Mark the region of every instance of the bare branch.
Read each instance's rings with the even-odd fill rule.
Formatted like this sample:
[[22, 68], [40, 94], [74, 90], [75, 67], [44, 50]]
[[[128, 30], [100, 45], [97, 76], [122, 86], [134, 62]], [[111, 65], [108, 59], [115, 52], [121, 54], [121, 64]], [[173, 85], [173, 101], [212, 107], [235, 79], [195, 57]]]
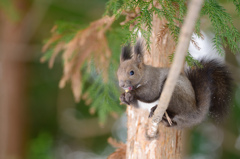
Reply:
[[199, 15], [203, 1], [204, 0], [192, 0], [189, 5], [188, 12], [188, 13], [181, 29], [179, 38], [179, 42], [176, 49], [176, 53], [174, 58], [173, 63], [171, 68], [167, 79], [162, 92], [157, 109], [155, 111], [154, 116], [150, 119], [148, 128], [149, 128], [147, 133], [149, 137], [154, 137], [156, 134], [158, 129], [158, 125], [162, 119], [162, 117], [167, 108], [169, 103], [175, 86], [179, 75], [181, 71], [187, 51], [187, 49], [189, 45], [196, 21]]

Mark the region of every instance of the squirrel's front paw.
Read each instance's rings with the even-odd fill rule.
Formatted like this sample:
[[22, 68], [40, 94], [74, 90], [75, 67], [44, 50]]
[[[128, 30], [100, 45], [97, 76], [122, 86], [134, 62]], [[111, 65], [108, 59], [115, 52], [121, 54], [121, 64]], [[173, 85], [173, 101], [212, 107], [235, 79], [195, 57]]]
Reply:
[[131, 103], [133, 100], [133, 95], [130, 93], [129, 92], [125, 92], [125, 100], [129, 103]]
[[125, 99], [125, 93], [122, 93], [120, 97], [120, 99], [121, 103], [129, 105], [129, 101], [128, 103]]
[[130, 105], [130, 104], [133, 100], [133, 95], [132, 94], [128, 92], [125, 92], [121, 94], [120, 99], [121, 103], [125, 104]]

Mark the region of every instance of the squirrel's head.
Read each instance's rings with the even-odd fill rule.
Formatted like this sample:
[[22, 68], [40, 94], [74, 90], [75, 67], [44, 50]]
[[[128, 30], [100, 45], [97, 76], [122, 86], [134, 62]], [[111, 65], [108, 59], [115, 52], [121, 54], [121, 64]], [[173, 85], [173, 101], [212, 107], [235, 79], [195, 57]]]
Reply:
[[142, 43], [139, 39], [132, 51], [132, 49], [130, 45], [123, 47], [122, 50], [120, 57], [120, 65], [118, 69], [117, 73], [119, 84], [119, 86], [123, 88], [125, 90], [132, 90], [140, 86], [140, 83], [144, 73], [144, 66], [145, 66], [143, 62], [143, 54]]

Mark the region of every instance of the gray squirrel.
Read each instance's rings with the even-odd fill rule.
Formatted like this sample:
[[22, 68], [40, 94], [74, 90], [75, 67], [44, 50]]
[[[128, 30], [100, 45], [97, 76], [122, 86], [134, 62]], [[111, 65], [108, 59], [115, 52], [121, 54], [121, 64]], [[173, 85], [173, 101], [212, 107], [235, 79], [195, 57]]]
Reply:
[[[221, 62], [217, 60], [212, 60], [202, 59], [200, 62], [201, 66], [196, 65], [192, 68], [186, 69], [184, 74], [180, 74], [173, 93], [168, 107], [166, 111], [173, 123], [170, 125], [167, 120], [165, 114], [162, 119], [162, 123], [167, 126], [181, 128], [190, 127], [200, 123], [204, 120], [208, 113], [216, 121], [220, 121], [227, 113], [230, 106], [232, 87], [232, 80], [231, 75], [226, 66]], [[139, 39], [134, 48], [134, 49], [129, 45], [122, 48], [122, 52], [120, 56], [120, 65], [117, 72], [118, 79], [120, 87], [127, 91], [121, 94], [120, 99], [122, 103], [139, 108], [146, 108], [150, 110], [149, 118], [153, 115], [158, 103], [165, 82], [170, 68], [158, 68], [147, 65], [144, 64], [143, 60], [144, 52], [142, 43]]]

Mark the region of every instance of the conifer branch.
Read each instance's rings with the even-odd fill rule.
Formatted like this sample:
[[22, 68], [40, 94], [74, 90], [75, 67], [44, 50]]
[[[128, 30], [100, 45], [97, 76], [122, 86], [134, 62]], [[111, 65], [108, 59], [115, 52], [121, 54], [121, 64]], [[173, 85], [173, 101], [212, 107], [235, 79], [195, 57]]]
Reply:
[[[61, 82], [62, 87], [70, 80], [75, 99], [78, 102], [84, 95], [87, 106], [91, 103], [90, 108], [91, 113], [98, 113], [100, 121], [105, 121], [107, 114], [114, 112], [120, 113], [120, 109], [118, 103], [118, 96], [119, 92], [115, 82], [109, 82], [115, 79], [114, 75], [118, 62], [118, 54], [120, 43], [125, 44], [130, 42], [134, 44], [139, 30], [142, 34], [142, 36], [145, 40], [148, 51], [151, 43], [150, 36], [151, 38], [153, 15], [156, 14], [159, 19], [165, 19], [167, 22], [159, 33], [157, 33], [157, 41], [161, 42], [162, 38], [166, 32], [170, 32], [176, 43], [179, 42], [178, 38], [183, 21], [186, 14], [188, 1], [185, 0], [181, 1], [171, 0], [167, 1], [161, 0], [141, 0], [136, 1], [130, 0], [108, 0], [106, 7], [105, 16], [92, 23], [88, 27], [81, 24], [68, 22], [58, 21], [51, 31], [52, 35], [44, 46], [43, 49], [44, 54], [40, 61], [49, 61], [49, 67], [52, 68], [56, 57], [66, 54], [68, 49], [69, 57], [64, 56], [62, 61], [64, 68], [64, 73]], [[236, 53], [240, 51], [239, 45], [240, 39], [240, 34], [234, 26], [231, 17], [221, 5], [216, 0], [209, 0], [204, 2], [200, 17], [207, 15], [211, 21], [215, 35], [213, 41], [214, 47], [220, 54], [223, 53], [222, 45], [228, 45], [232, 52]], [[199, 63], [188, 53], [185, 59], [189, 66]], [[200, 30], [200, 18], [198, 18], [194, 32], [198, 37], [202, 37]], [[110, 25], [119, 20], [120, 16], [126, 17], [117, 28], [115, 24], [110, 27]], [[231, 0], [236, 7], [236, 11], [240, 14], [239, 5], [239, 0]], [[197, 43], [192, 38], [191, 42], [199, 49]], [[175, 54], [174, 53], [169, 58], [171, 62]], [[90, 80], [91, 86], [87, 84]], [[114, 64], [114, 67], [107, 67]], [[98, 22], [103, 22], [100, 26]], [[98, 98], [100, 100], [91, 100]], [[114, 40], [109, 40], [110, 37]], [[80, 44], [80, 42], [85, 44]]]
[[187, 53], [188, 46], [191, 39], [192, 34], [198, 17], [199, 17], [199, 13], [201, 9], [203, 2], [203, 0], [192, 0], [189, 5], [188, 12], [188, 13], [181, 29], [179, 38], [179, 42], [177, 46], [176, 52], [171, 69], [170, 70], [168, 77], [165, 84], [159, 101], [158, 106], [153, 116], [150, 120], [148, 125], [148, 129], [149, 128], [147, 133], [149, 137], [153, 137], [157, 134], [158, 126], [158, 125], [162, 119], [162, 117], [167, 108], [169, 103], [175, 86], [179, 75], [183, 66], [185, 57]]

